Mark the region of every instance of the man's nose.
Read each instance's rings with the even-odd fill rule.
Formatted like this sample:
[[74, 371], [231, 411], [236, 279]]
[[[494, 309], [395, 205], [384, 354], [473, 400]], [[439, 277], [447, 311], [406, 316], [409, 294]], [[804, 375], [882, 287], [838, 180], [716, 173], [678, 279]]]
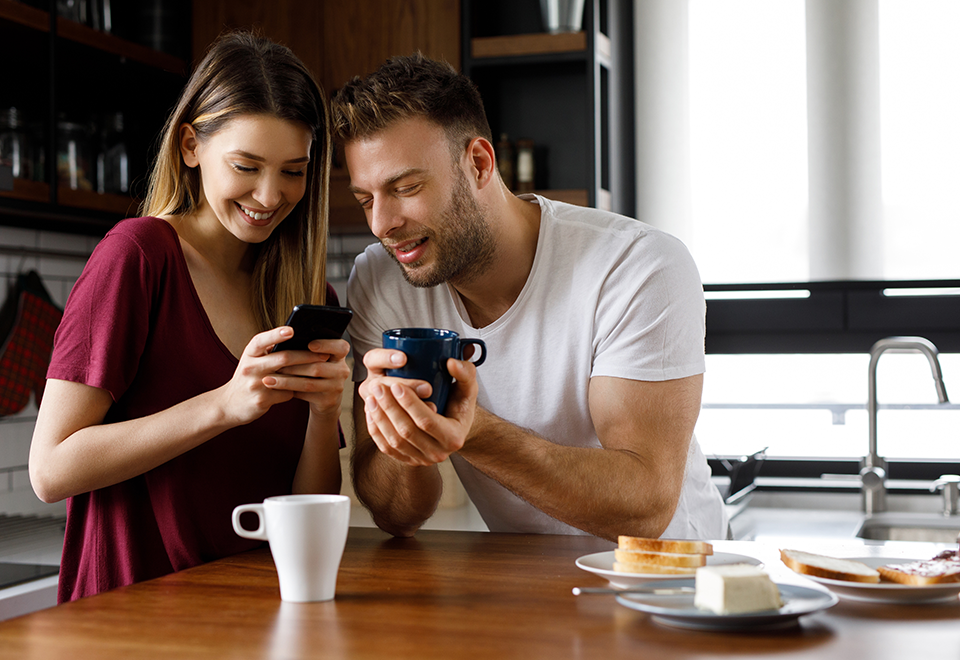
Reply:
[[368, 212], [368, 224], [373, 234], [379, 238], [384, 238], [394, 229], [402, 225], [403, 223], [398, 204], [388, 197], [384, 198], [375, 198]]

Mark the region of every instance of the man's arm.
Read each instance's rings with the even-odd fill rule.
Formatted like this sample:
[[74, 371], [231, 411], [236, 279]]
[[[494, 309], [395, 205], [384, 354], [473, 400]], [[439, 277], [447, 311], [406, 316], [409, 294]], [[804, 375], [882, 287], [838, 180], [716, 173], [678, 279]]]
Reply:
[[652, 382], [605, 377], [592, 378], [590, 386], [590, 410], [602, 448], [578, 448], [554, 444], [479, 409], [473, 429], [459, 454], [478, 469], [548, 515], [595, 535], [613, 540], [620, 534], [659, 538], [672, 519], [681, 492], [688, 450], [700, 408], [702, 375], [675, 380]]
[[375, 523], [383, 530], [395, 536], [405, 537], [412, 536], [435, 511], [442, 492], [442, 482], [437, 465], [413, 466], [402, 463], [380, 452], [367, 429], [364, 401], [359, 391], [361, 383], [356, 384], [353, 413], [355, 433], [355, 444], [352, 456], [352, 471], [353, 485], [358, 497], [371, 512]]

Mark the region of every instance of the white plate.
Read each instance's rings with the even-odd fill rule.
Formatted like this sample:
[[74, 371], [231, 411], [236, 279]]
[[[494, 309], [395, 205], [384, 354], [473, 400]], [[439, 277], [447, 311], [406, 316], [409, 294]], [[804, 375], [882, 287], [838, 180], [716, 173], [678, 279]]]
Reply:
[[[675, 579], [679, 576], [675, 574], [646, 574], [618, 572], [613, 570], [613, 564], [615, 555], [615, 551], [606, 551], [583, 556], [576, 560], [576, 565], [582, 569], [607, 578], [612, 585], [622, 588], [649, 581]], [[736, 554], [720, 552], [707, 556], [707, 566], [744, 563], [762, 567], [762, 562], [752, 557]]]
[[[824, 586], [842, 597], [853, 600], [898, 603], [917, 602], [950, 601], [957, 602], [960, 591], [960, 583], [951, 583], [927, 585], [905, 585], [891, 582], [863, 583], [830, 579], [806, 575], [802, 576]], [[914, 559], [871, 557], [853, 557], [852, 560], [861, 562], [873, 568], [883, 565], [907, 563], [920, 560]]]
[[[839, 600], [836, 595], [820, 589], [795, 585], [777, 583], [784, 604], [777, 610], [736, 614], [719, 615], [707, 610], [701, 610], [694, 606], [694, 594], [662, 595], [636, 594], [621, 594], [616, 597], [617, 602], [629, 608], [650, 614], [652, 619], [662, 624], [685, 628], [708, 630], [767, 630], [795, 625], [800, 616], [823, 610], [835, 605]], [[658, 582], [658, 588], [695, 587], [695, 578], [686, 578]]]

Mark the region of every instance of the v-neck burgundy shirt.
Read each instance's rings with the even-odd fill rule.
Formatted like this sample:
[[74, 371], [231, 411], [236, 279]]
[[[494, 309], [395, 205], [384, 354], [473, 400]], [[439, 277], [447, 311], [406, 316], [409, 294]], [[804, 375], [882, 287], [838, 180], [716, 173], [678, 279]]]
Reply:
[[[255, 547], [259, 542], [238, 537], [232, 529], [231, 514], [235, 506], [290, 492], [303, 444], [309, 412], [307, 403], [296, 399], [273, 407], [256, 421], [230, 430], [138, 477], [69, 499], [58, 595], [60, 603], [173, 572]], [[97, 246], [69, 298], [56, 338], [48, 378], [67, 380], [105, 389], [115, 400], [103, 423], [142, 418], [225, 384], [233, 375], [238, 363], [214, 331], [194, 287], [176, 231], [164, 220], [149, 217], [124, 220], [116, 225]], [[337, 299], [328, 284], [329, 305]]]

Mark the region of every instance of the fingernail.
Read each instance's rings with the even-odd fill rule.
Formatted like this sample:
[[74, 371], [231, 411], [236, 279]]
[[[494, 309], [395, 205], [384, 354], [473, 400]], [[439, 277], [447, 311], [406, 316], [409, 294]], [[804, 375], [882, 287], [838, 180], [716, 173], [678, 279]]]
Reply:
[[377, 408], [377, 403], [375, 397], [371, 397], [365, 400], [366, 410], [371, 411], [375, 411]]
[[391, 363], [395, 365], [401, 365], [404, 360], [404, 355], [400, 353], [393, 353], [390, 357]]
[[289, 327], [285, 327], [280, 329], [280, 334], [285, 337], [289, 337], [293, 335], [293, 329]]
[[371, 394], [375, 397], [380, 398], [384, 395], [383, 389], [380, 385], [376, 385], [371, 388]]
[[419, 397], [424, 398], [430, 395], [431, 389], [429, 385], [425, 384], [421, 384], [416, 387], [416, 391]]
[[398, 399], [404, 398], [405, 394], [404, 388], [399, 384], [395, 384], [391, 386], [391, 391], [394, 396]]
[[264, 385], [268, 387], [272, 387], [277, 385], [277, 379], [273, 377], [265, 377], [262, 381]]

